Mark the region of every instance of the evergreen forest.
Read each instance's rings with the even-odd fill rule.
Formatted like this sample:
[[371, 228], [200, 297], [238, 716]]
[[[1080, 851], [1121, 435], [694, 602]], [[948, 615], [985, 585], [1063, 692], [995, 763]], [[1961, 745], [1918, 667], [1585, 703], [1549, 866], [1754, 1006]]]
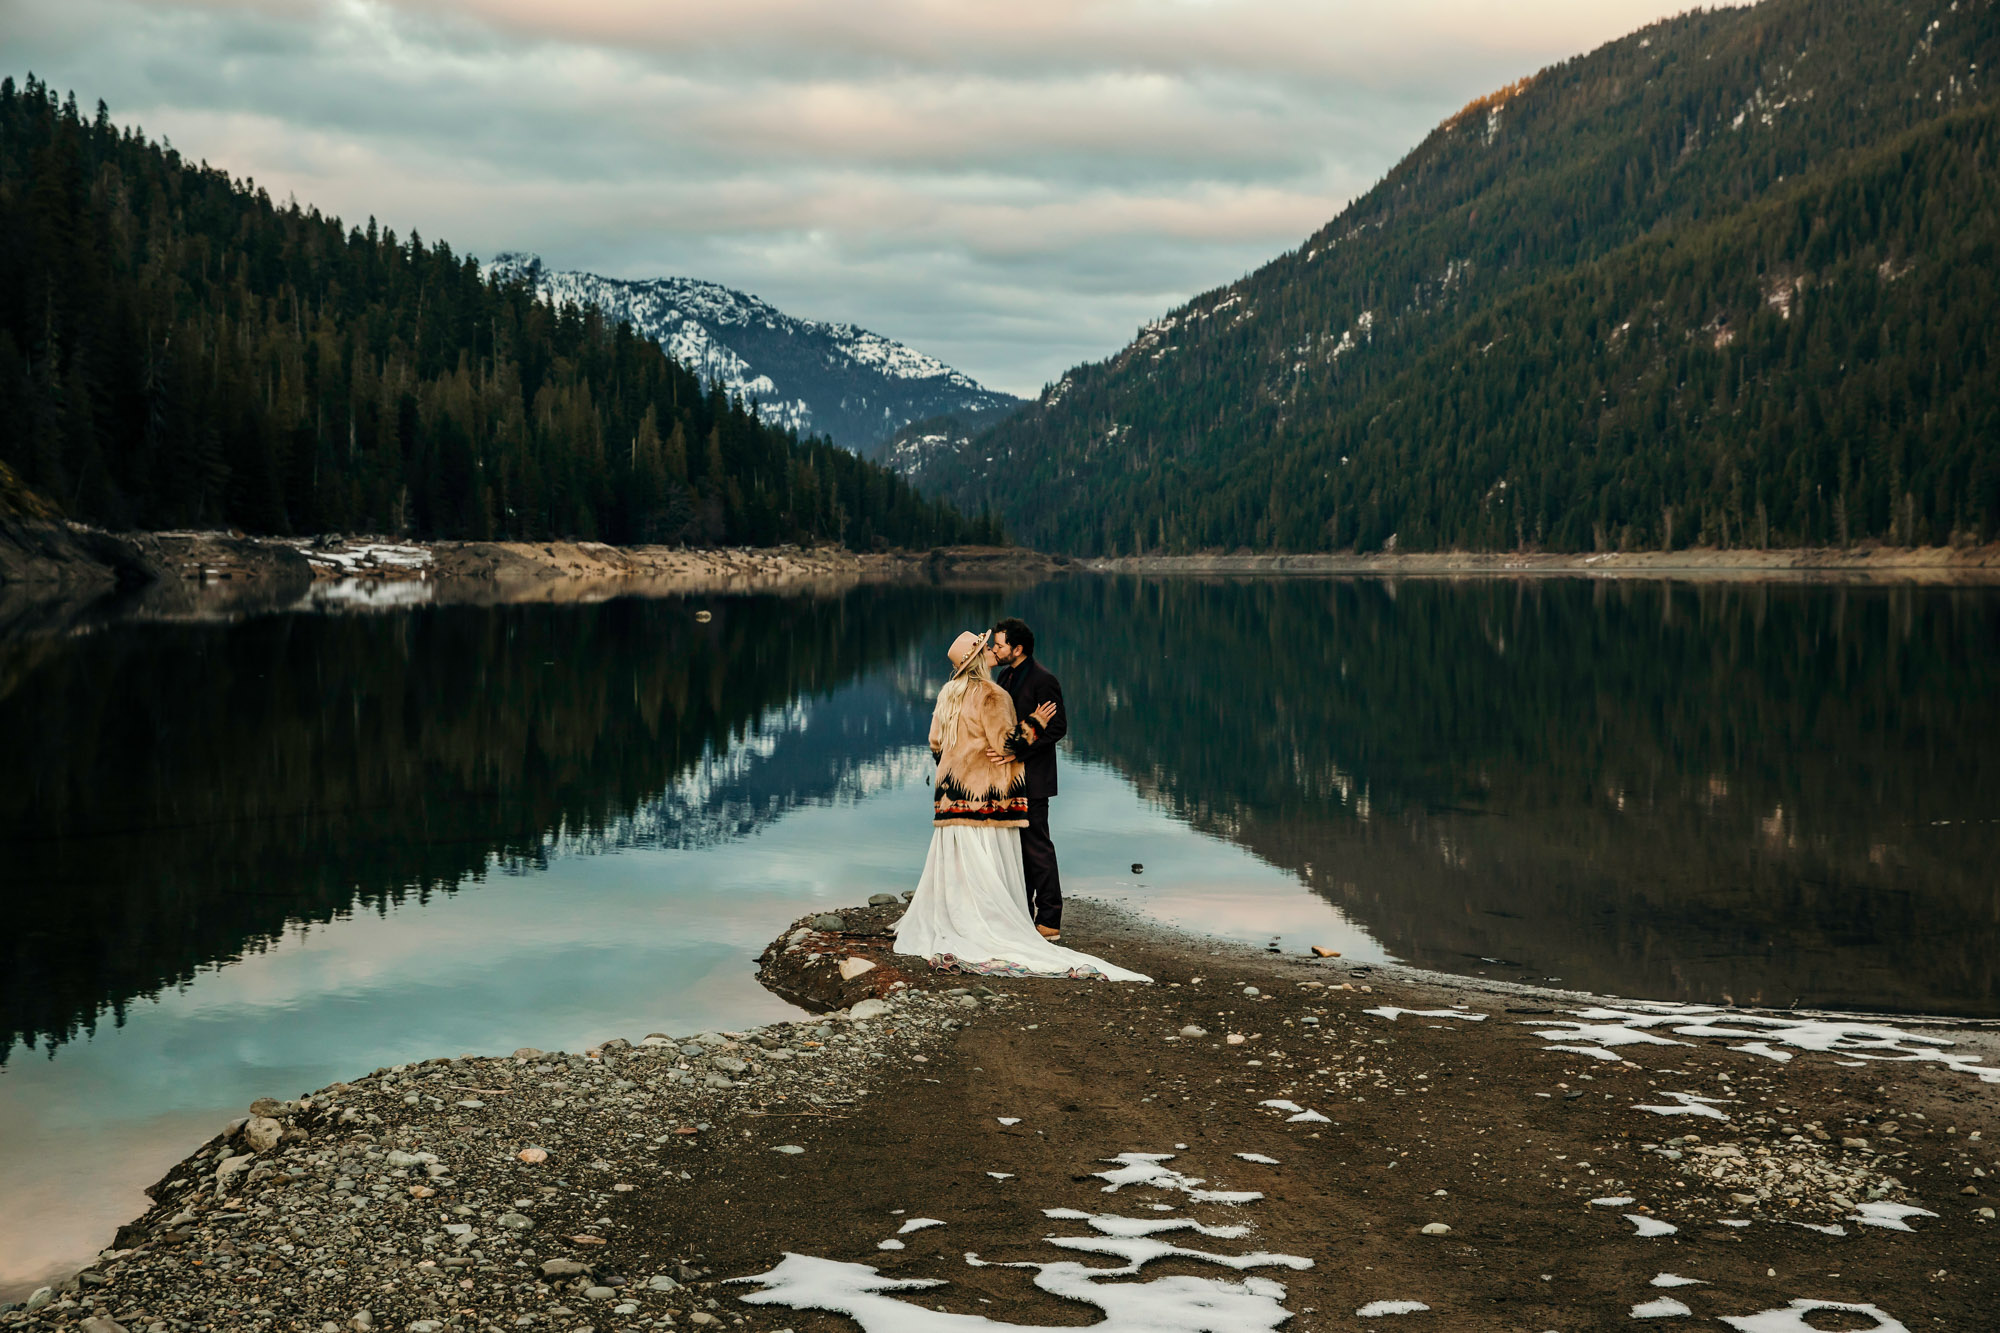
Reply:
[[893, 474], [826, 442], [779, 431], [598, 311], [538, 302], [525, 281], [490, 281], [472, 256], [376, 225], [353, 227], [204, 165], [113, 121], [101, 101], [92, 116], [32, 77], [0, 82], [0, 466], [67, 517], [117, 529], [238, 528], [265, 535], [357, 531], [468, 539], [582, 538], [622, 543], [932, 545], [999, 539], [997, 528], [924, 498]]
[[1768, 0], [1668, 19], [1471, 103], [1299, 249], [1160, 318], [1114, 358], [1074, 369], [1013, 418], [923, 464], [920, 483], [964, 506], [992, 505], [1019, 541], [1082, 554], [1414, 549], [1589, 550], [1975, 543], [2000, 537], [2000, 134], [2000, 101], [1989, 75], [2000, 55], [2000, 10], [1989, 0]]

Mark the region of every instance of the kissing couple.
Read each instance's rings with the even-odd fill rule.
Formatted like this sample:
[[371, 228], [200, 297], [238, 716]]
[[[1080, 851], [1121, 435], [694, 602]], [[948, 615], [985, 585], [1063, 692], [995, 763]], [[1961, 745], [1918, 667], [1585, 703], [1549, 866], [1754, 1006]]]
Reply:
[[1048, 823], [1048, 804], [1057, 791], [1055, 745], [1069, 732], [1059, 681], [1034, 658], [1035, 635], [1020, 619], [1002, 619], [988, 633], [962, 632], [947, 651], [953, 674], [938, 694], [928, 738], [937, 766], [933, 792], [933, 837], [919, 884], [896, 930], [896, 952], [924, 956], [937, 968], [987, 975], [1092, 977], [1143, 982], [1151, 979], [1059, 944], [1062, 906], [1058, 868]]

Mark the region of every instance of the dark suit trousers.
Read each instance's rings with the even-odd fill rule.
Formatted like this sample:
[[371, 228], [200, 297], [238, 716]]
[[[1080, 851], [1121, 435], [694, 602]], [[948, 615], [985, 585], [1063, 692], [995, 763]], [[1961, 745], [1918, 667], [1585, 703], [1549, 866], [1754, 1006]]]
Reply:
[[1049, 798], [1030, 798], [1028, 802], [1028, 825], [1020, 832], [1029, 911], [1036, 925], [1060, 928], [1062, 912], [1062, 898], [1057, 858], [1049, 827]]

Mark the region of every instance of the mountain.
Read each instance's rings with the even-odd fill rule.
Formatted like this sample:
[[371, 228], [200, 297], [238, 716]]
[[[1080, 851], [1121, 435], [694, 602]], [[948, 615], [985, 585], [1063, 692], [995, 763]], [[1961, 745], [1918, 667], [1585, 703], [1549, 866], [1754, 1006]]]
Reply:
[[963, 457], [990, 423], [980, 418], [947, 414], [911, 422], [865, 453], [869, 457], [921, 488], [940, 476], [947, 478], [969, 461]]
[[1443, 123], [1381, 181], [1295, 250], [1162, 316], [1110, 360], [1077, 367], [968, 448], [930, 456], [924, 485], [964, 506], [992, 505], [1017, 540], [1071, 552], [1537, 547], [1564, 550], [1987, 540], [2000, 530], [2000, 393], [1992, 312], [2000, 298], [2000, 105], [1990, 71], [2000, 55], [2000, 14], [1991, 0], [1767, 0], [1665, 20], [1480, 99]]
[[618, 542], [948, 544], [996, 536], [852, 453], [759, 419], [700, 374], [594, 308], [557, 307], [521, 281], [497, 281], [446, 245], [321, 215], [115, 126], [101, 101], [92, 118], [33, 78], [0, 81], [0, 465], [71, 517], [115, 528], [238, 527], [259, 532], [374, 531], [449, 538], [594, 538]]
[[488, 268], [500, 279], [525, 279], [545, 301], [599, 307], [611, 322], [626, 321], [699, 377], [756, 403], [761, 419], [802, 434], [815, 433], [863, 454], [912, 420], [948, 413], [974, 418], [1009, 412], [1022, 400], [986, 388], [937, 359], [854, 325], [806, 320], [788, 315], [756, 297], [713, 283], [687, 278], [619, 280], [579, 271], [551, 270], [532, 254], [503, 253]]

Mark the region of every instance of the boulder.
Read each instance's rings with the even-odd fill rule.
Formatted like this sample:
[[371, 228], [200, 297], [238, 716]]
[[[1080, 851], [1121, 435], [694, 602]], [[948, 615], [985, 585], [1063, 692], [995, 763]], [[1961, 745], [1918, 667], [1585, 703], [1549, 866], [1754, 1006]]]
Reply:
[[243, 1127], [240, 1136], [244, 1145], [257, 1154], [267, 1152], [279, 1145], [285, 1130], [277, 1119], [262, 1114], [252, 1116]]

